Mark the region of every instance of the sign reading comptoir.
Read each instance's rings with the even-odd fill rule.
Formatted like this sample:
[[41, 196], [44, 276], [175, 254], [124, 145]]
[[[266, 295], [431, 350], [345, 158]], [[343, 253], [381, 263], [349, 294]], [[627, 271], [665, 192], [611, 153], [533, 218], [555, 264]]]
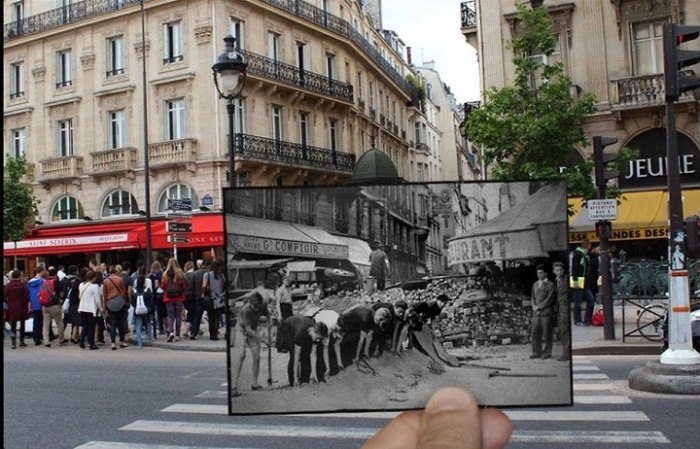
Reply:
[[231, 240], [236, 250], [242, 252], [261, 254], [291, 256], [313, 258], [347, 259], [349, 254], [347, 246], [339, 245], [324, 244], [313, 242], [293, 241], [269, 238], [237, 235], [232, 235]]

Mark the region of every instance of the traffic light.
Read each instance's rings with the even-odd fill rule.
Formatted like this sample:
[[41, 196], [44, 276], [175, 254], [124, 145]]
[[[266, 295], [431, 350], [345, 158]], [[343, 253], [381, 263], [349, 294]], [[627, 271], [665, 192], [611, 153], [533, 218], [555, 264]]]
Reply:
[[595, 231], [597, 236], [602, 239], [605, 238], [610, 238], [612, 235], [612, 227], [610, 221], [597, 221], [595, 224]]
[[613, 137], [595, 136], [593, 138], [595, 172], [596, 186], [601, 187], [605, 187], [608, 179], [612, 179], [619, 176], [619, 171], [606, 169], [606, 164], [617, 159], [617, 154], [604, 153], [604, 148], [610, 145], [617, 143], [618, 139]]
[[691, 255], [698, 255], [700, 252], [700, 216], [696, 215], [690, 217], [685, 220], [686, 244], [686, 251]]
[[696, 76], [695, 71], [685, 75], [678, 72], [683, 68], [700, 62], [700, 51], [682, 50], [678, 48], [679, 45], [696, 39], [700, 36], [700, 26], [683, 26], [671, 23], [664, 23], [663, 28], [664, 62], [665, 94], [665, 99], [670, 102], [677, 101], [681, 93], [700, 87], [700, 76]]

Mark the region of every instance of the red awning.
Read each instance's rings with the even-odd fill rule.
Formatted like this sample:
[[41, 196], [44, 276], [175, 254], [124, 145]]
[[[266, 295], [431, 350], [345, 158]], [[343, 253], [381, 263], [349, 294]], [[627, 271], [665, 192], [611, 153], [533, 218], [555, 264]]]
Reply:
[[82, 253], [118, 250], [139, 249], [139, 242], [137, 233], [133, 231], [117, 231], [108, 233], [93, 234], [73, 233], [64, 232], [61, 236], [53, 236], [27, 239], [17, 242], [16, 247], [14, 242], [4, 242], [3, 252], [5, 257], [22, 256], [37, 256], [53, 254]]
[[[224, 233], [223, 214], [197, 214], [188, 219], [179, 218], [170, 220], [175, 221], [190, 222], [193, 230], [189, 233], [175, 233], [176, 235], [189, 238], [188, 242], [181, 242], [177, 243], [177, 248], [216, 247], [224, 247]], [[168, 241], [168, 235], [173, 233], [167, 233], [167, 220], [164, 221], [160, 220], [152, 224], [151, 229], [151, 234], [152, 238], [151, 245], [153, 249], [167, 249], [172, 248], [173, 244]], [[145, 242], [145, 235], [141, 241]]]

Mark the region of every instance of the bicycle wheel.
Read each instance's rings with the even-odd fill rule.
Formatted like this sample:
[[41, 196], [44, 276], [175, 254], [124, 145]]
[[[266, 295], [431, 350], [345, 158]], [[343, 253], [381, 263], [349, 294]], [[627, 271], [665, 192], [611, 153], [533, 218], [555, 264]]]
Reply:
[[641, 335], [643, 337], [650, 341], [661, 341], [663, 338], [663, 326], [666, 315], [666, 306], [661, 304], [651, 304], [640, 311], [637, 320], [637, 329]]

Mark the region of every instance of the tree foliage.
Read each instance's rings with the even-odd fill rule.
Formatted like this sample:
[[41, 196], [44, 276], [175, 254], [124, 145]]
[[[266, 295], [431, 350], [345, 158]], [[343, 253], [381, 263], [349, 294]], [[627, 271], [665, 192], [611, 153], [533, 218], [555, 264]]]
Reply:
[[38, 201], [34, 195], [31, 186], [22, 182], [22, 177], [26, 174], [27, 168], [27, 164], [25, 158], [13, 158], [6, 155], [4, 171], [3, 202], [3, 237], [4, 241], [8, 241], [17, 242], [26, 236], [38, 213]]
[[540, 179], [564, 177], [567, 181], [569, 195], [591, 198], [596, 194], [591, 176], [594, 166], [591, 160], [577, 167], [565, 167], [572, 149], [589, 145], [583, 126], [584, 117], [594, 111], [595, 97], [589, 93], [578, 99], [572, 98], [571, 93], [573, 84], [560, 62], [546, 64], [531, 55], [551, 56], [557, 47], [557, 41], [546, 8], [529, 8], [520, 2], [517, 7], [518, 34], [508, 46], [512, 50], [515, 69], [515, 84], [499, 88], [490, 88], [485, 91], [482, 106], [473, 111], [466, 124], [467, 137], [482, 149], [485, 163], [489, 168], [493, 178], [501, 180], [528, 179]]

